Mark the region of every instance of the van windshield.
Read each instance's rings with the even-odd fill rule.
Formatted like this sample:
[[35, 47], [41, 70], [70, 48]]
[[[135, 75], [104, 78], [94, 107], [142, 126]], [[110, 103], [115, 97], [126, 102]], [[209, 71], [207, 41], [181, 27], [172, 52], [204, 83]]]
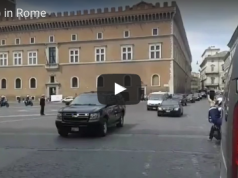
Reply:
[[151, 100], [159, 100], [163, 99], [164, 95], [165, 94], [151, 94], [148, 99]]

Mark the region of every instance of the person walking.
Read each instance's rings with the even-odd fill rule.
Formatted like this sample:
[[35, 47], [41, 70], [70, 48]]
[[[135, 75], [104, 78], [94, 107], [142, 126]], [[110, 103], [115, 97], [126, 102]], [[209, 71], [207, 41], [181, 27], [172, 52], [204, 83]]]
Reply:
[[44, 114], [45, 104], [45, 95], [43, 94], [40, 99], [40, 104], [41, 110], [40, 108], [40, 113], [42, 116], [46, 114]]

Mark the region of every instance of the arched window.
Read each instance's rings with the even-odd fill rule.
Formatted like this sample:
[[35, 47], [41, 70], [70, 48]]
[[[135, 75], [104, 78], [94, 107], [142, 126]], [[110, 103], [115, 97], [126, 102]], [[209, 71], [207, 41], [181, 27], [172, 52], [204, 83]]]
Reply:
[[104, 80], [102, 76], [99, 76], [97, 79], [97, 87], [103, 87], [104, 83]]
[[160, 76], [157, 74], [153, 74], [155, 75], [152, 75], [151, 81], [151, 85], [154, 86], [160, 86]]
[[29, 84], [31, 89], [33, 89], [37, 88], [37, 84], [35, 83], [37, 83], [35, 78], [31, 78], [29, 82], [31, 83]]
[[71, 88], [78, 88], [79, 86], [79, 79], [76, 77], [72, 77], [71, 80]]
[[15, 88], [17, 89], [21, 89], [22, 87], [22, 82], [20, 78], [17, 78], [15, 81]]
[[6, 79], [2, 79], [1, 82], [1, 89], [6, 89], [7, 87], [7, 83]]
[[124, 77], [124, 86], [126, 87], [130, 87], [131, 85], [131, 77], [127, 75]]

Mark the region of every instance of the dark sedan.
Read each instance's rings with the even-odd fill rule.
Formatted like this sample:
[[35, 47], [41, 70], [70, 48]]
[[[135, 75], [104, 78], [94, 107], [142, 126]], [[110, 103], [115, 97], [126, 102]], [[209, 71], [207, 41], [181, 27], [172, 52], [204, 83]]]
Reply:
[[187, 106], [187, 100], [185, 95], [183, 94], [174, 94], [172, 97], [172, 99], [177, 100], [183, 105], [181, 106]]
[[195, 103], [195, 99], [193, 95], [194, 94], [190, 94], [186, 97], [187, 101], [187, 102], [194, 103]]
[[183, 115], [183, 108], [181, 104], [178, 100], [169, 99], [164, 101], [163, 101], [161, 105], [161, 106], [158, 107], [157, 114], [159, 116], [167, 115], [170, 116], [175, 116], [179, 117]]

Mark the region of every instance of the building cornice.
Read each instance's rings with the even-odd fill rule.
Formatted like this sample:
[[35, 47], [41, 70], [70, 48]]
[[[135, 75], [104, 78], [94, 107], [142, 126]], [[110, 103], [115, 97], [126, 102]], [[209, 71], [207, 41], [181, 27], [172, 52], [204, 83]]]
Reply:
[[15, 32], [28, 31], [49, 30], [54, 29], [65, 29], [77, 27], [82, 27], [97, 26], [118, 24], [131, 23], [145, 22], [152, 21], [156, 21], [172, 19], [174, 15], [174, 7], [177, 3], [173, 3], [170, 7], [167, 2], [163, 3], [163, 7], [160, 6], [160, 3], [156, 3], [155, 5], [148, 3], [142, 2], [131, 7], [127, 5], [124, 10], [121, 6], [117, 9], [114, 7], [110, 9], [106, 8], [102, 11], [102, 9], [97, 9], [97, 12], [93, 9], [89, 11], [84, 9], [83, 13], [80, 11], [74, 12], [55, 13], [47, 14], [47, 16], [43, 18], [14, 18], [3, 18], [0, 24], [0, 32], [3, 33]]
[[226, 45], [230, 48], [232, 48], [232, 47], [238, 38], [238, 26], [237, 26], [228, 44]]

